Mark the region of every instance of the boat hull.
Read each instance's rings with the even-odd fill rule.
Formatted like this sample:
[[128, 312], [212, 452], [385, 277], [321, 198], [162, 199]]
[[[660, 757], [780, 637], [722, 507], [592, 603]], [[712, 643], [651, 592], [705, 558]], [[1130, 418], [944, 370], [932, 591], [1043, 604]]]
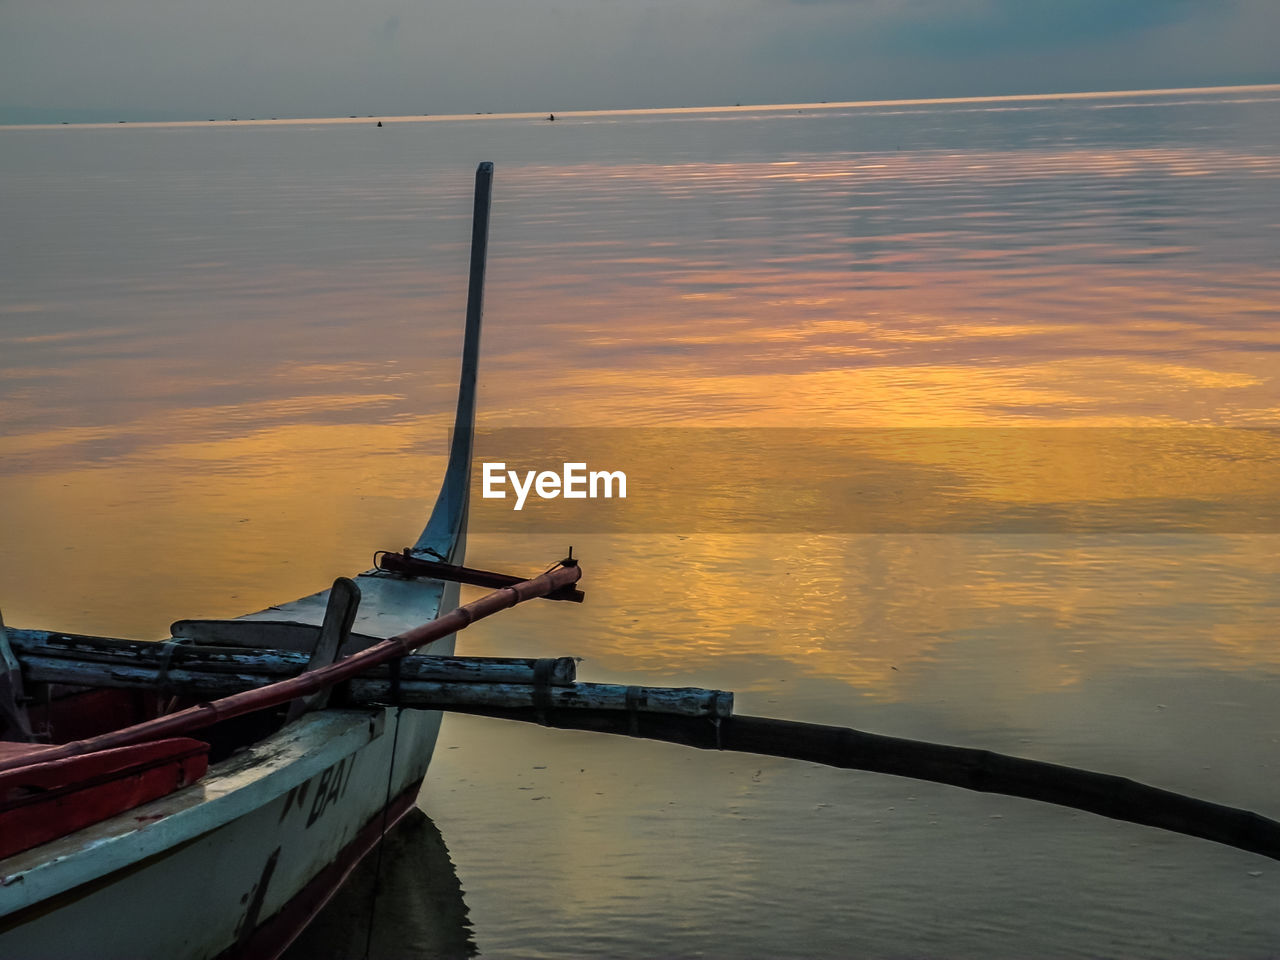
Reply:
[[[438, 710], [324, 710], [306, 714], [238, 754], [211, 766], [199, 783], [0, 862], [0, 955], [8, 960], [159, 956], [195, 960], [231, 955], [270, 957], [283, 950], [330, 896], [367, 849], [412, 803], [430, 762], [442, 719]], [[372, 571], [357, 578], [366, 599], [361, 614], [365, 628], [391, 635], [434, 617], [458, 602], [459, 585], [427, 580], [399, 580]], [[328, 590], [243, 618], [250, 621], [275, 615], [318, 626], [324, 615]], [[452, 655], [456, 638], [450, 635], [423, 648], [426, 655]]]
[[386, 709], [373, 711], [328, 711], [297, 721], [245, 753], [213, 767], [201, 783], [33, 851], [41, 860], [24, 863], [22, 854], [5, 862], [6, 899], [26, 902], [0, 919], [0, 955], [12, 960], [31, 958], [121, 957], [212, 958], [221, 955], [272, 956], [284, 949], [383, 832], [411, 806], [427, 767], [440, 725], [439, 712]]

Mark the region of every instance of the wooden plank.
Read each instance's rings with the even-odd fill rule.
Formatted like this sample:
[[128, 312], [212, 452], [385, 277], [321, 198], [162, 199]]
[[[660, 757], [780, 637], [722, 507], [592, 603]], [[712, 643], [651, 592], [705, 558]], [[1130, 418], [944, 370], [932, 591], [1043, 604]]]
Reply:
[[[308, 661], [307, 655], [291, 651], [213, 647], [184, 644], [169, 651], [163, 643], [9, 628], [10, 640], [29, 680], [80, 684], [85, 678], [104, 677], [116, 669], [137, 668], [153, 674], [167, 666], [170, 673], [234, 674], [254, 678], [258, 684], [300, 673]], [[401, 677], [406, 680], [434, 680], [475, 683], [534, 683], [536, 674], [544, 674], [549, 685], [567, 685], [576, 679], [576, 661], [570, 657], [538, 659], [520, 658], [455, 657], [415, 655], [401, 661]], [[390, 669], [384, 665], [372, 669], [364, 676], [387, 679]], [[49, 674], [73, 669], [79, 679], [73, 681]]]
[[[340, 647], [347, 641], [359, 606], [361, 594], [358, 586], [349, 578], [341, 577], [336, 579], [331, 587], [325, 617], [307, 664], [304, 671], [312, 671], [332, 664], [337, 659]], [[309, 696], [300, 698], [291, 704], [287, 717], [289, 721], [295, 720], [303, 713], [309, 710], [325, 708], [329, 701], [332, 688], [324, 688]]]
[[[184, 638], [203, 644], [258, 648], [276, 648], [309, 654], [315, 647], [320, 626], [304, 622], [279, 620], [274, 621], [237, 619], [229, 620], [186, 619], [174, 622], [170, 629], [174, 638]], [[339, 651], [339, 655], [345, 655], [379, 642], [382, 638], [352, 632], [348, 640]]]

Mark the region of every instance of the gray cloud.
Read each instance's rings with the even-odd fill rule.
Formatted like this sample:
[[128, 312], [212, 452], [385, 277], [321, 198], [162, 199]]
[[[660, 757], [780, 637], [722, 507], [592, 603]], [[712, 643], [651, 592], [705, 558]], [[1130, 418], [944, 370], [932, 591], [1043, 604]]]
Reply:
[[981, 3], [935, 3], [927, 10], [918, 3], [911, 18], [885, 24], [877, 37], [899, 50], [961, 57], [982, 56], [997, 50], [1059, 48], [1100, 41], [1127, 41], [1137, 34], [1231, 6], [1213, 0], [1025, 0], [991, 0]]
[[121, 119], [501, 112], [1030, 92], [1122, 86], [1153, 87], [1280, 80], [1269, 39], [1280, 33], [1280, 4], [1267, 0], [633, 0], [475, 0], [464, 3], [353, 4], [346, 0], [125, 0], [6, 0], [0, 8], [0, 123], [38, 119]]

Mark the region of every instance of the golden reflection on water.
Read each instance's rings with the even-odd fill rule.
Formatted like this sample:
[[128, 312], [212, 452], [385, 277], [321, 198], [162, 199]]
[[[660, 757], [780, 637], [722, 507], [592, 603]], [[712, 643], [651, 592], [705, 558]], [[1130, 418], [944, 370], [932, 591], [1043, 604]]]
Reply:
[[445, 427], [434, 418], [405, 423], [286, 424], [229, 436], [150, 442], [143, 454], [132, 454], [85, 466], [56, 463], [44, 469], [4, 477], [6, 495], [0, 510], [6, 543], [23, 546], [5, 554], [6, 614], [11, 623], [83, 632], [151, 638], [166, 636], [169, 622], [185, 616], [233, 616], [315, 591], [334, 577], [369, 567], [374, 549], [401, 547], [416, 536], [406, 533], [405, 517], [421, 525], [446, 458], [419, 450], [424, 435], [439, 437], [442, 452]]
[[[1156, 196], [1183, 178], [1276, 178], [1275, 154], [1225, 146], [1145, 146], [909, 151], [793, 161], [517, 165], [502, 183], [482, 378], [482, 426], [575, 425], [1001, 429], [999, 444], [859, 434], [859, 457], [896, 464], [880, 485], [907, 484], [912, 468], [954, 479], [952, 497], [1013, 507], [1123, 500], [1263, 498], [1274, 488], [1262, 437], [1242, 472], [1233, 449], [1188, 462], [1172, 430], [1156, 464], [1149, 444], [1102, 463], [1077, 441], [1020, 452], [1015, 428], [1236, 426], [1271, 423], [1279, 410], [1271, 359], [1280, 343], [1273, 312], [1280, 275], [1272, 265], [1201, 259], [1177, 227], [1195, 214], [1099, 194], [1110, 182], [1155, 184]], [[140, 312], [137, 324], [101, 323], [86, 331], [12, 332], [4, 345], [31, 358], [6, 370], [3, 506], [6, 539], [23, 547], [4, 558], [12, 621], [156, 635], [176, 616], [239, 612], [306, 591], [411, 538], [435, 489], [453, 386], [455, 309], [424, 319], [415, 291], [458, 291], [453, 259], [435, 266], [383, 251], [335, 273], [300, 264], [219, 260], [216, 278], [194, 269], [193, 283], [222, 291], [206, 305], [172, 277], [139, 277], [129, 293], [112, 278], [109, 317]], [[1078, 640], [1101, 658], [1110, 647], [1084, 636], [1101, 609], [1129, 619], [1127, 649], [1147, 649], [1148, 602], [1135, 599], [1147, 576], [1206, 581], [1231, 608], [1255, 609], [1270, 597], [1263, 551], [1208, 532], [1172, 546], [1022, 539], [846, 535], [792, 538], [785, 553], [755, 540], [703, 534], [680, 545], [654, 605], [608, 586], [647, 582], [646, 560], [621, 538], [600, 573], [603, 605], [662, 641], [616, 648], [603, 630], [590, 649], [641, 672], [766, 654], [892, 700], [900, 695], [903, 665], [943, 659], [955, 632], [1037, 620], [1065, 631], [1020, 668], [1017, 682], [1034, 687], [1072, 682], [1090, 668], [1061, 651]], [[1247, 620], [1224, 614], [1221, 623], [1170, 642], [1197, 663], [1275, 662]], [[787, 522], [768, 482], [751, 489], [749, 472], [738, 489], [723, 484], [726, 523]], [[812, 446], [764, 470], [773, 485], [823, 468], [825, 453]], [[61, 315], [78, 307], [26, 293], [15, 316]], [[1182, 632], [1188, 602], [1170, 593], [1165, 624]], [[654, 511], [682, 495], [656, 471]], [[360, 256], [363, 220], [348, 210], [353, 256]], [[181, 306], [195, 311], [191, 326], [159, 323]], [[1191, 234], [1209, 248], [1226, 242], [1213, 229]], [[831, 504], [798, 500], [786, 509], [820, 513]], [[372, 194], [373, 231], [387, 215]], [[148, 585], [146, 603], [133, 600], [140, 575]], [[921, 506], [945, 518], [947, 503]], [[918, 206], [920, 190], [942, 199]]]
[[[1278, 537], [897, 535], [751, 537], [728, 535], [614, 537], [577, 535], [574, 547], [586, 557], [590, 603], [571, 618], [545, 608], [525, 610], [514, 636], [491, 624], [466, 641], [496, 654], [515, 655], [530, 634], [556, 638], [555, 655], [587, 654], [581, 675], [605, 679], [642, 676], [656, 681], [737, 689], [743, 712], [798, 712], [837, 723], [847, 706], [827, 683], [835, 680], [873, 701], [899, 702], [1017, 702], [1032, 711], [1037, 694], [1112, 674], [1176, 665], [1176, 670], [1278, 668], [1280, 656], [1266, 626], [1280, 564], [1273, 550]], [[472, 551], [474, 562], [493, 564], [505, 556], [530, 569], [553, 549], [554, 537], [477, 535]], [[975, 656], [974, 644], [994, 648]]]
[[[527, 343], [525, 359], [539, 369], [539, 382], [554, 387], [558, 403], [591, 422], [781, 425], [801, 419], [806, 425], [959, 425], [1050, 422], [1089, 425], [1271, 423], [1277, 410], [1271, 359], [1280, 342], [1267, 295], [1280, 286], [1280, 275], [1272, 268], [1225, 267], [1199, 273], [1185, 267], [1172, 291], [1165, 271], [1094, 264], [1046, 265], [1030, 277], [1008, 268], [850, 272], [848, 257], [822, 270], [754, 264], [736, 271], [714, 266], [694, 271], [674, 262], [647, 275], [618, 277], [617, 301], [606, 309], [529, 277], [539, 296], [520, 303], [521, 314], [534, 320], [580, 316], [571, 342]], [[495, 415], [516, 423], [522, 404], [514, 392], [498, 399]]]
[[[470, 529], [502, 533], [580, 531], [619, 533], [951, 533], [1042, 534], [1121, 533], [1280, 533], [1280, 437], [1273, 431], [1214, 428], [1052, 428], [1023, 426], [906, 429], [867, 429], [515, 428], [480, 432], [475, 456], [496, 466], [497, 495], [485, 498], [477, 475]], [[577, 462], [582, 498], [517, 494], [509, 477]], [[626, 475], [626, 497], [592, 479], [588, 493], [587, 473], [603, 469]]]
[[[684, 116], [679, 129], [723, 131], [667, 155], [661, 118], [584, 117], [582, 124], [406, 124], [373, 148], [347, 124], [281, 123], [276, 131], [90, 131], [111, 181], [27, 174], [12, 203], [55, 255], [29, 259], [0, 293], [0, 599], [9, 624], [158, 638], [177, 617], [237, 615], [310, 592], [415, 538], [439, 483], [456, 384], [470, 204], [463, 169], [500, 146], [479, 406], [481, 428], [606, 427], [601, 457], [633, 453], [642, 430], [666, 445], [637, 476], [635, 532], [601, 532], [592, 517], [560, 528], [485, 532], [480, 504], [467, 560], [482, 569], [539, 572], [572, 542], [585, 567], [586, 605], [532, 604], [468, 630], [458, 648], [473, 655], [581, 655], [583, 679], [734, 689], [740, 712], [841, 724], [1094, 767], [1274, 814], [1274, 612], [1280, 604], [1280, 537], [1226, 524], [1214, 504], [1274, 520], [1274, 436], [1278, 413], [1274, 208], [1280, 153], [1243, 135], [1194, 144], [1187, 129], [1101, 137], [1045, 100], [992, 149], [980, 101], [958, 122], [927, 111], [879, 133], [861, 119], [880, 107], [832, 108], [816, 119]], [[487, 725], [449, 719], [425, 797], [458, 855], [480, 946], [488, 953], [677, 952], [847, 955], [858, 936], [866, 954], [990, 955], [1006, 942], [1037, 955], [1156, 954], [1227, 931], [1251, 954], [1274, 942], [1274, 884], [1226, 853], [990, 797], [637, 743]], [[705, 467], [735, 456], [732, 429], [791, 435], [767, 462], [711, 479]], [[1140, 531], [1051, 532], [1054, 519], [1105, 508], [1147, 523]], [[706, 529], [667, 529], [659, 523], [713, 491]], [[645, 145], [642, 159], [590, 139], [587, 120]], [[678, 428], [715, 428], [694, 474]], [[974, 515], [996, 521], [975, 533], [919, 533]], [[188, 169], [218, 145], [226, 168]], [[830, 128], [838, 137], [811, 151], [800, 138]]]

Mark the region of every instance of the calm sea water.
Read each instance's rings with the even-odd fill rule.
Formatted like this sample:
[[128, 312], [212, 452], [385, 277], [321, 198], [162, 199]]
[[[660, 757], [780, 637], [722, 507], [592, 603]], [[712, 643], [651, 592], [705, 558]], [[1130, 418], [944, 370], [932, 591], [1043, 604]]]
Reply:
[[[156, 638], [179, 616], [231, 616], [304, 593], [413, 538], [437, 486], [455, 391], [474, 162], [497, 163], [480, 405], [483, 428], [609, 427], [624, 447], [640, 428], [906, 430], [878, 457], [937, 476], [1020, 515], [1081, 504], [1121, 517], [1208, 516], [1204, 522], [1060, 532], [1044, 524], [937, 533], [834, 521], [787, 528], [768, 516], [779, 465], [731, 462], [717, 526], [618, 530], [585, 513], [573, 532], [489, 522], [468, 554], [482, 568], [539, 571], [572, 541], [586, 568], [586, 605], [537, 604], [468, 630], [459, 649], [476, 655], [582, 655], [582, 679], [735, 689], [740, 712], [839, 724], [1088, 767], [1280, 817], [1280, 558], [1273, 513], [1215, 527], [1216, 506], [1267, 501], [1280, 392], [1280, 89], [1212, 94], [608, 116], [234, 125], [0, 129], [0, 543], [0, 597], [7, 623]], [[435, 823], [412, 824], [386, 858], [374, 946], [383, 955], [817, 957], [1260, 957], [1280, 955], [1280, 869], [1250, 854], [1070, 811], [913, 781], [451, 716], [419, 804]], [[1135, 428], [1145, 439], [1130, 457], [1010, 452], [1009, 430]], [[363, 951], [367, 887], [336, 904], [318, 941], [336, 957]], [[656, 514], [678, 507], [679, 448], [669, 473], [636, 492]], [[806, 477], [837, 462], [816, 447], [791, 452], [780, 473]], [[1185, 470], [1175, 428], [1196, 428], [1215, 438]], [[942, 427], [951, 439], [921, 446], [918, 431]]]

